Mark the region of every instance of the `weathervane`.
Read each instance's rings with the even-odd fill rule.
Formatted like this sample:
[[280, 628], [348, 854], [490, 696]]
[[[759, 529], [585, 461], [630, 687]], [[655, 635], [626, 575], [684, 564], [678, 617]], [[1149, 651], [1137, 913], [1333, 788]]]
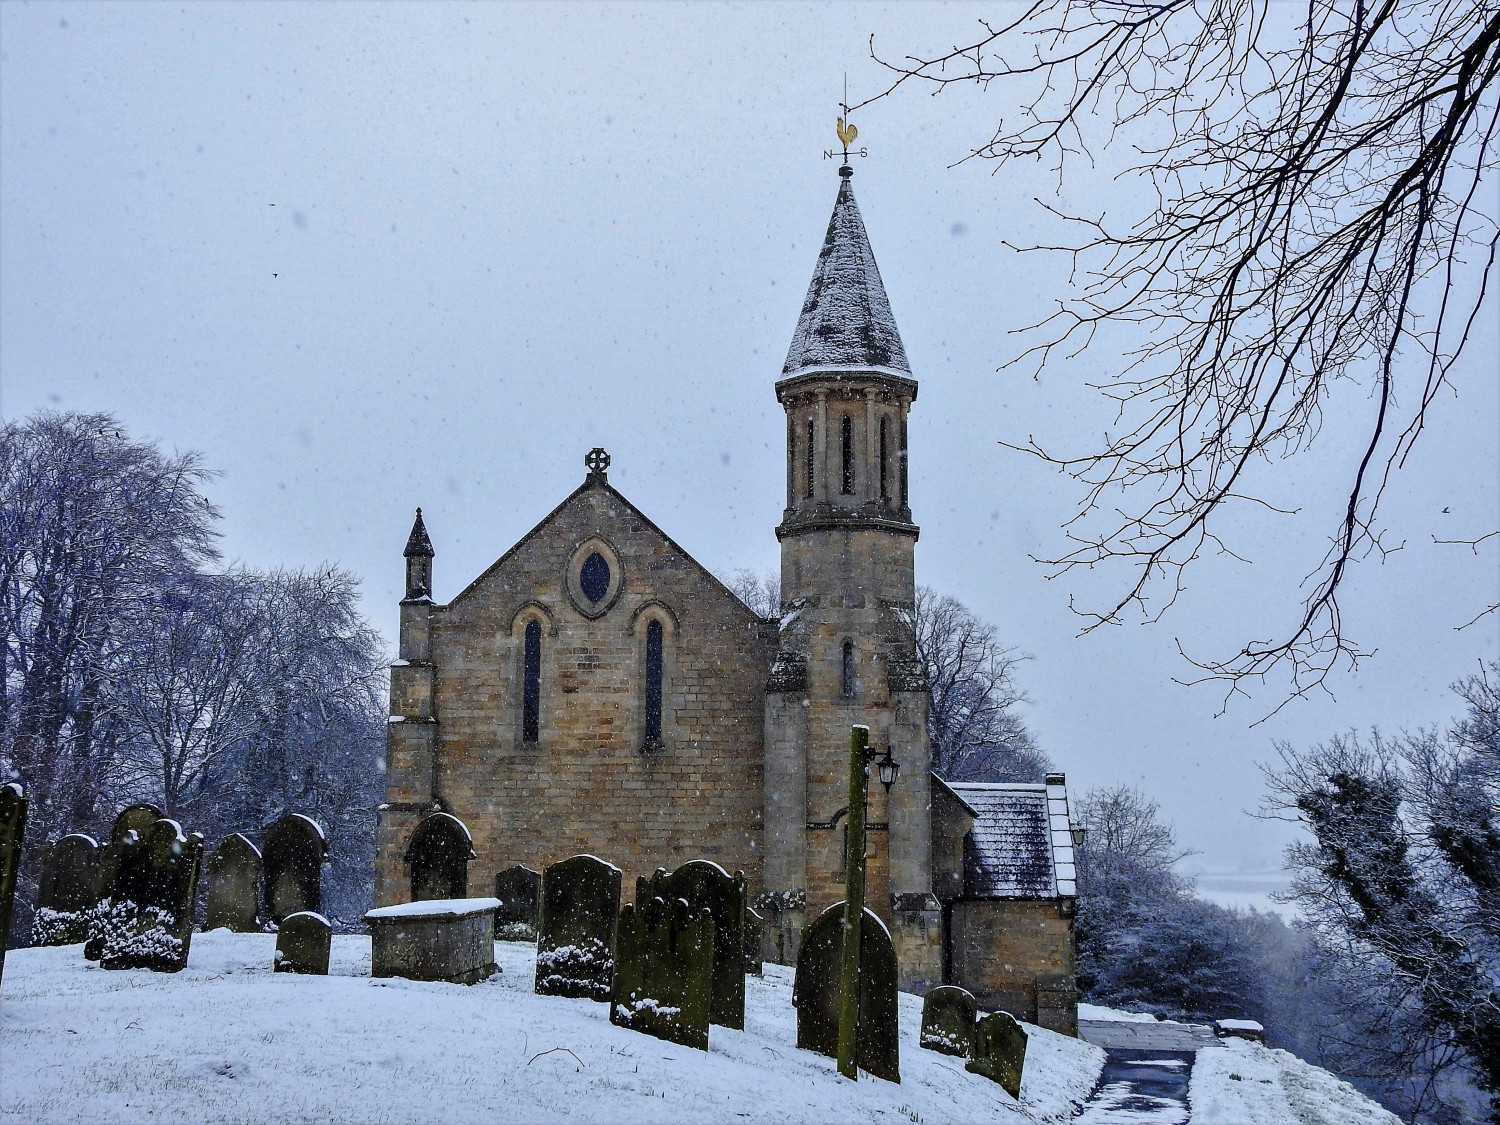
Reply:
[[[851, 152], [850, 145], [858, 137], [858, 129], [849, 119], [849, 112], [846, 73], [844, 88], [844, 99], [840, 104], [841, 116], [837, 118], [836, 132], [841, 143], [843, 164], [847, 166], [851, 155], [856, 155], [863, 158], [868, 156], [867, 148], [861, 147]], [[831, 159], [838, 155], [834, 150], [826, 150], [823, 154], [824, 159]]]

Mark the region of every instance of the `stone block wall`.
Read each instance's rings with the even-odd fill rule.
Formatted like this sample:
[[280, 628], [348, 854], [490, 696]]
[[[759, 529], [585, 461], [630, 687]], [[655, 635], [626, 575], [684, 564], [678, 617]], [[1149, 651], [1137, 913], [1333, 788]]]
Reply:
[[949, 941], [951, 983], [971, 991], [981, 1007], [1003, 1010], [1027, 1022], [1040, 1023], [1039, 999], [1047, 1020], [1040, 1025], [1076, 1035], [1076, 995], [1073, 991], [1075, 968], [1072, 899], [1036, 901], [979, 899], [952, 902]]

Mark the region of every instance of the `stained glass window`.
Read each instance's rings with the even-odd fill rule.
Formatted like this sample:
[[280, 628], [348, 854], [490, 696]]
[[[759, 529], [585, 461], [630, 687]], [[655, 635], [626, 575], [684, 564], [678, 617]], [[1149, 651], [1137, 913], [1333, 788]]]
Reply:
[[603, 599], [608, 591], [611, 579], [611, 571], [608, 563], [602, 555], [596, 551], [590, 555], [581, 568], [579, 578], [580, 588], [590, 602], [597, 603]]
[[539, 622], [532, 620], [526, 626], [524, 637], [523, 700], [523, 742], [534, 743], [539, 742], [541, 644], [541, 627]]
[[662, 734], [663, 658], [663, 627], [659, 621], [653, 620], [648, 623], [646, 638], [645, 687], [645, 740], [648, 744], [660, 742]]

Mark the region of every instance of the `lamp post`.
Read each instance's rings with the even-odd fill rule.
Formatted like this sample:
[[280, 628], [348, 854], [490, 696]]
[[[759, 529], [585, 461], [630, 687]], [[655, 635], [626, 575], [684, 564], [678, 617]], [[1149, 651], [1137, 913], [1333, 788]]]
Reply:
[[866, 804], [870, 763], [875, 763], [881, 781], [888, 794], [901, 769], [887, 745], [883, 758], [875, 758], [878, 752], [869, 747], [869, 727], [854, 724], [850, 737], [848, 809], [845, 874], [846, 892], [843, 918], [840, 975], [840, 1014], [836, 1065], [840, 1074], [857, 1081], [857, 1050], [860, 968], [861, 925], [864, 905]]

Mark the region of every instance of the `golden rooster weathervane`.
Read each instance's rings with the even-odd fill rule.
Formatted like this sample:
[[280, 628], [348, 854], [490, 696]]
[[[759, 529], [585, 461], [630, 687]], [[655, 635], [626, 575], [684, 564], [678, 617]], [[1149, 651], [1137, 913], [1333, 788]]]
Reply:
[[[849, 119], [849, 112], [846, 74], [845, 81], [844, 100], [839, 104], [842, 115], [837, 118], [836, 131], [842, 147], [843, 164], [847, 165], [851, 155], [856, 155], [863, 158], [868, 156], [868, 150], [864, 147], [851, 151], [850, 146], [858, 136], [858, 129]], [[832, 150], [826, 150], [823, 155], [825, 159], [833, 159], [837, 154]]]

